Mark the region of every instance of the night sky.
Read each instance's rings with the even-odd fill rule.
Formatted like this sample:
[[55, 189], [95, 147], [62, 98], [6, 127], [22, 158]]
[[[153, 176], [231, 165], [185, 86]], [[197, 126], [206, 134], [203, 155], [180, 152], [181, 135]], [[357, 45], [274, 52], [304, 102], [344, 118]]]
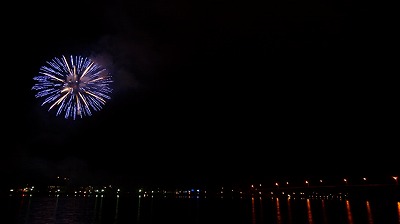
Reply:
[[[120, 0], [106, 2], [85, 0], [58, 5], [34, 2], [22, 7], [17, 3], [10, 3], [11, 17], [2, 19], [3, 57], [3, 113], [1, 174], [8, 180], [17, 182], [50, 178], [59, 175], [68, 176], [77, 181], [98, 182], [104, 181], [137, 182], [244, 181], [284, 175], [343, 174], [353, 173], [384, 174], [400, 173], [395, 155], [398, 148], [398, 83], [391, 80], [396, 70], [391, 51], [395, 51], [394, 37], [386, 35], [386, 27], [371, 16], [374, 11], [365, 6], [348, 3], [309, 1], [268, 1], [260, 2], [215, 0], [194, 2], [181, 0], [164, 1]], [[114, 80], [112, 98], [99, 112], [93, 112], [92, 116], [74, 120], [55, 115], [55, 110], [48, 112], [31, 89], [40, 67], [52, 58], [72, 54], [99, 58], [106, 61]]]

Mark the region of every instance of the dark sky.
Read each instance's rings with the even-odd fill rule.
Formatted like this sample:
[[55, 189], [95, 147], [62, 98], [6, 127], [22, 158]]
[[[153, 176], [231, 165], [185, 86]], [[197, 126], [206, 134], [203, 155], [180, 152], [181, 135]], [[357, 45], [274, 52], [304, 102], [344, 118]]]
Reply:
[[[3, 86], [3, 143], [2, 172], [11, 180], [45, 178], [64, 174], [80, 180], [116, 180], [139, 181], [247, 180], [279, 175], [307, 175], [325, 173], [399, 173], [393, 156], [398, 148], [398, 86], [384, 77], [393, 75], [393, 60], [389, 49], [394, 49], [394, 37], [386, 35], [386, 27], [372, 16], [374, 11], [366, 6], [347, 3], [308, 1], [266, 1], [262, 4], [249, 1], [151, 1], [86, 1], [57, 5], [37, 2], [21, 7], [16, 3], [10, 6], [11, 18], [3, 18], [3, 77], [7, 78]], [[112, 98], [102, 110], [82, 119], [67, 120], [40, 106], [41, 100], [35, 98], [31, 88], [41, 65], [52, 58], [71, 54], [100, 58], [105, 61], [114, 78]]]

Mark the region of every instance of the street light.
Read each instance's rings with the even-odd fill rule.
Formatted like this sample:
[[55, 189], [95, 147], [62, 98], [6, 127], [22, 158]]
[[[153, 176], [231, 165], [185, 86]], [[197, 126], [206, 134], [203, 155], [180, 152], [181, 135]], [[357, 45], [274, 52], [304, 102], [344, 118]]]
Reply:
[[398, 176], [392, 176], [392, 177], [395, 181], [397, 186], [398, 182]]
[[367, 182], [367, 178], [365, 177], [364, 176], [363, 180], [366, 184]]

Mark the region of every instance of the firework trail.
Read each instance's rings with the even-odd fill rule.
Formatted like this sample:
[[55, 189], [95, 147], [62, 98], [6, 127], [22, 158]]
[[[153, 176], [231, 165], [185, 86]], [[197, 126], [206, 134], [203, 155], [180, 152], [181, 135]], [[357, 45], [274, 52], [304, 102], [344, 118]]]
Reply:
[[106, 69], [92, 61], [91, 59], [79, 56], [71, 56], [69, 62], [65, 56], [58, 58], [54, 58], [45, 65], [40, 68], [39, 75], [33, 78], [37, 83], [33, 85], [32, 90], [38, 91], [35, 95], [36, 98], [44, 98], [42, 105], [49, 104], [49, 111], [53, 108], [58, 106], [57, 116], [63, 113], [65, 118], [69, 118], [77, 119], [75, 117], [92, 116], [92, 110], [97, 111], [101, 110], [103, 105], [111, 98], [112, 89], [109, 85], [113, 82], [111, 76]]

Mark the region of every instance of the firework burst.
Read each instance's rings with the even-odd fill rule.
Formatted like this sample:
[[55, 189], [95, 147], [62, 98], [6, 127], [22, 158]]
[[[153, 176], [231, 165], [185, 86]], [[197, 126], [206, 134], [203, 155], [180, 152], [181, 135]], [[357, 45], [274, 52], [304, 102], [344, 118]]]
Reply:
[[71, 55], [69, 62], [65, 56], [58, 58], [54, 58], [45, 65], [40, 67], [39, 74], [33, 78], [36, 82], [31, 89], [37, 91], [35, 98], [44, 98], [42, 106], [49, 104], [49, 111], [54, 108], [58, 108], [56, 115], [64, 114], [65, 119], [70, 118], [76, 119], [76, 117], [91, 116], [93, 111], [97, 111], [101, 110], [106, 101], [111, 99], [110, 95], [112, 92], [110, 85], [113, 81], [111, 76], [105, 68], [86, 57], [76, 56]]

